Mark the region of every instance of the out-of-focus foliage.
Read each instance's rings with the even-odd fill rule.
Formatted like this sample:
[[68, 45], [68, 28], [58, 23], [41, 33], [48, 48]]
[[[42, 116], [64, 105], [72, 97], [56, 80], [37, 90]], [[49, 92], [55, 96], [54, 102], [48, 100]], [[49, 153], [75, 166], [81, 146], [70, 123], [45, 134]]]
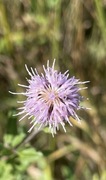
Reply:
[[[8, 180], [17, 179], [33, 179], [30, 177], [38, 177], [38, 179], [45, 179], [49, 178], [50, 180], [50, 177], [48, 173], [50, 171], [46, 161], [42, 153], [38, 151], [36, 151], [36, 149], [27, 144], [24, 147], [22, 144], [25, 135], [21, 133], [20, 135], [15, 135], [17, 136], [6, 134], [4, 136], [3, 142], [1, 145], [1, 149], [0, 154], [1, 158], [0, 165], [0, 178], [1, 180], [10, 179]], [[29, 174], [30, 176], [27, 175]]]
[[[106, 0], [35, 0], [1, 0], [0, 3], [0, 111], [1, 109], [0, 118], [0, 180], [29, 180], [31, 179], [38, 180], [42, 179], [47, 180], [79, 180], [77, 179], [86, 180], [92, 179], [95, 180], [106, 180], [106, 92], [106, 12]], [[82, 95], [90, 99], [88, 100], [84, 100], [83, 105], [92, 109], [80, 112], [79, 111], [79, 116], [81, 116], [81, 124], [70, 118], [70, 120], [74, 125], [72, 128], [67, 125], [67, 133], [64, 134], [62, 130], [53, 138], [46, 129], [43, 131], [37, 133], [36, 131], [30, 134], [26, 133], [29, 128], [29, 121], [26, 119], [19, 123], [17, 118], [11, 115], [16, 113], [18, 105], [16, 104], [17, 99], [23, 100], [21, 96], [14, 96], [8, 93], [9, 89], [16, 92], [25, 91], [16, 85], [19, 83], [26, 84], [25, 77], [28, 76], [25, 70], [24, 65], [32, 66], [37, 68], [39, 72], [42, 72], [42, 64], [45, 64], [49, 58], [51, 65], [55, 57], [56, 59], [56, 68], [61, 70], [63, 72], [69, 69], [70, 75], [74, 75], [82, 81], [86, 80], [90, 80], [88, 86], [88, 90], [82, 92]]]

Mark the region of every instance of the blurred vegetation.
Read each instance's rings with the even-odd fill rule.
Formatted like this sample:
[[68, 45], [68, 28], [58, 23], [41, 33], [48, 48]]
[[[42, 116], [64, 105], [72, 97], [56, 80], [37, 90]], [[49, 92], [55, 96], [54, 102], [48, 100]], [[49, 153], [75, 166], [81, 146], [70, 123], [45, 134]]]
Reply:
[[[0, 180], [42, 180], [90, 180], [106, 180], [106, 93], [106, 0], [21, 0], [0, 0], [0, 100], [0, 156]], [[74, 125], [72, 128], [67, 125], [67, 134], [60, 130], [54, 139], [47, 130], [36, 133], [34, 132], [28, 134], [29, 123], [27, 119], [20, 123], [18, 122], [18, 118], [11, 116], [15, 113], [18, 106], [16, 101], [23, 98], [21, 97], [13, 96], [7, 92], [10, 90], [17, 92], [24, 90], [16, 85], [19, 83], [26, 84], [25, 77], [28, 76], [24, 66], [26, 64], [30, 67], [36, 67], [40, 73], [42, 70], [42, 65], [46, 63], [49, 58], [51, 64], [52, 64], [54, 58], [56, 58], [56, 68], [63, 72], [69, 69], [70, 73], [70, 77], [74, 75], [82, 81], [89, 79], [88, 90], [82, 92], [82, 95], [89, 98], [89, 101], [85, 100], [82, 105], [92, 108], [89, 110], [78, 112], [82, 122], [80, 126], [75, 120], [70, 119]]]

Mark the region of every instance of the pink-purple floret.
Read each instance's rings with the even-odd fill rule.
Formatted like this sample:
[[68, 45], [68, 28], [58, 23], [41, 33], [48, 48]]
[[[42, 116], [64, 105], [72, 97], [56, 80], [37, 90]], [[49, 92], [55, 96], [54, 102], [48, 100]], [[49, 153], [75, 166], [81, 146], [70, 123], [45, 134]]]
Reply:
[[[84, 88], [79, 88], [78, 85], [87, 83], [89, 81], [81, 82], [77, 79], [74, 77], [69, 78], [69, 74], [67, 70], [64, 74], [63, 74], [54, 69], [54, 66], [55, 62], [54, 60], [52, 67], [49, 67], [49, 61], [46, 69], [43, 65], [44, 73], [45, 74], [38, 74], [37, 70], [31, 69], [30, 72], [26, 65], [26, 69], [31, 78], [28, 82], [29, 84], [26, 88], [26, 92], [22, 94], [27, 97], [25, 101], [21, 103], [23, 103], [23, 107], [19, 109], [21, 109], [21, 111], [16, 115], [24, 114], [24, 116], [19, 120], [21, 120], [28, 116], [28, 119], [32, 119], [31, 122], [32, 125], [29, 131], [30, 132], [37, 124], [39, 128], [49, 126], [50, 130], [54, 136], [59, 128], [60, 123], [66, 133], [65, 124], [67, 121], [72, 127], [72, 125], [69, 118], [70, 116], [77, 120], [77, 121], [81, 121], [80, 120], [76, 112], [78, 110], [82, 108], [80, 105], [81, 96], [79, 93], [79, 91]], [[23, 85], [18, 84], [23, 87], [25, 86]]]

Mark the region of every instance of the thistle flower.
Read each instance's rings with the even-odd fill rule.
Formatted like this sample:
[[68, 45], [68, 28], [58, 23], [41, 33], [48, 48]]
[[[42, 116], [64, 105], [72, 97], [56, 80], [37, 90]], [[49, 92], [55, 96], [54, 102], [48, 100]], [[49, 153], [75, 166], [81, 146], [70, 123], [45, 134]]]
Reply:
[[85, 107], [80, 106], [81, 96], [79, 93], [80, 90], [85, 89], [86, 89], [86, 87], [82, 88], [79, 88], [78, 85], [87, 83], [90, 81], [81, 82], [73, 76], [73, 77], [69, 78], [69, 74], [67, 70], [64, 74], [63, 74], [54, 69], [55, 61], [55, 59], [52, 66], [53, 67], [49, 67], [49, 60], [47, 63], [47, 67], [46, 69], [44, 65], [43, 67], [44, 71], [44, 74], [38, 74], [37, 70], [32, 68], [29, 70], [26, 64], [25, 67], [27, 71], [31, 78], [26, 80], [29, 82], [28, 86], [20, 84], [17, 84], [20, 86], [26, 88], [26, 91], [21, 93], [17, 93], [11, 92], [9, 93], [16, 94], [20, 94], [26, 96], [26, 100], [24, 101], [18, 101], [18, 103], [22, 103], [24, 105], [20, 108], [17, 108], [21, 111], [15, 115], [22, 115], [22, 116], [19, 121], [23, 120], [26, 116], [29, 119], [31, 119], [30, 124], [32, 124], [31, 128], [29, 129], [29, 133], [36, 125], [38, 126], [38, 130], [42, 127], [48, 126], [53, 136], [59, 129], [60, 124], [63, 128], [66, 133], [65, 124], [68, 122], [71, 127], [72, 125], [69, 119], [70, 116], [77, 120], [79, 122], [81, 121], [80, 120], [76, 112], [78, 110], [83, 108]]

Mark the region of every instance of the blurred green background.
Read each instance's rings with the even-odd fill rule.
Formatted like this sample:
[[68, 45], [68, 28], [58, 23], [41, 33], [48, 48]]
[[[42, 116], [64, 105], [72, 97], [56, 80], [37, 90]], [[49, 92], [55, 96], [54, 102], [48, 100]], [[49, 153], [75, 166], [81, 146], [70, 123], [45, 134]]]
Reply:
[[[73, 180], [106, 180], [106, 95], [106, 0], [21, 0], [0, 0], [0, 112], [0, 180]], [[42, 70], [42, 64], [46, 65], [48, 59], [50, 60], [50, 64], [52, 64], [54, 58], [56, 58], [56, 69], [60, 70], [63, 72], [69, 69], [70, 77], [74, 75], [82, 81], [89, 80], [88, 89], [83, 91], [82, 90], [82, 95], [90, 99], [85, 101], [81, 104], [92, 109], [78, 112], [82, 122], [80, 126], [75, 120], [70, 119], [74, 124], [73, 128], [66, 124], [67, 134], [60, 130], [54, 138], [51, 135], [46, 129], [37, 133], [33, 132], [30, 134], [27, 132], [30, 126], [27, 118], [19, 123], [18, 121], [19, 117], [13, 117], [12, 115], [17, 112], [17, 100], [22, 100], [22, 96], [14, 96], [8, 93], [9, 90], [16, 92], [20, 92], [24, 89], [19, 87], [18, 88], [17, 83], [27, 84], [26, 79], [28, 76], [25, 68], [25, 64], [32, 67], [36, 67], [40, 73]]]

